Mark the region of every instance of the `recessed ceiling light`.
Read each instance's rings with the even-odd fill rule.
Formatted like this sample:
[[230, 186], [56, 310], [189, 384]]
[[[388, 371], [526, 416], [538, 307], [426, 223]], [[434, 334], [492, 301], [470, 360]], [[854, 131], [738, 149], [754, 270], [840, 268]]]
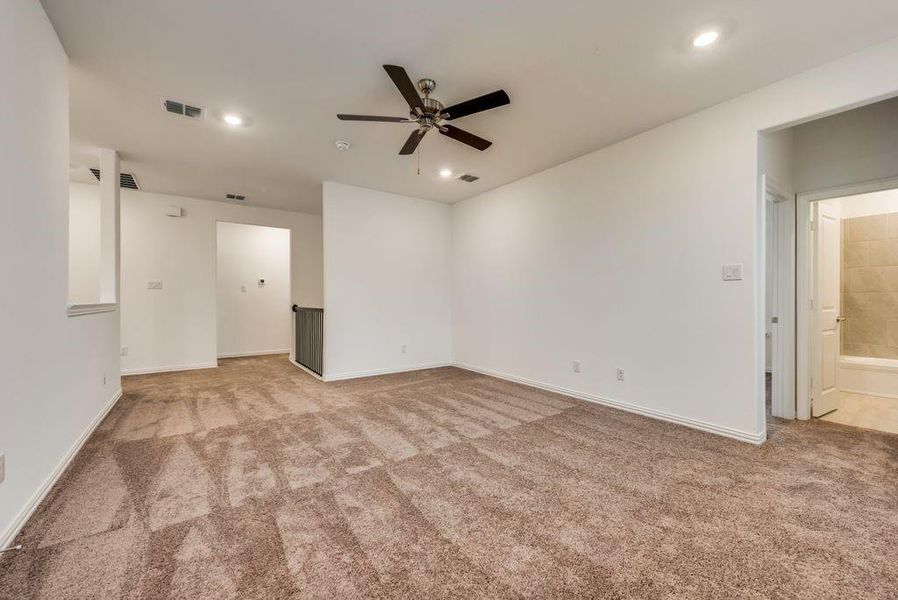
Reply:
[[720, 34], [716, 31], [711, 30], [702, 33], [696, 36], [693, 40], [693, 46], [700, 48], [709, 46], [718, 40]]
[[347, 141], [339, 140], [335, 142], [335, 146], [338, 151], [344, 152], [350, 149], [352, 145]]
[[439, 173], [442, 178], [448, 178], [452, 176], [452, 171], [449, 169], [445, 168], [439, 171]]
[[234, 126], [238, 126], [243, 124], [243, 118], [237, 114], [230, 113], [223, 115], [223, 120], [228, 124]]

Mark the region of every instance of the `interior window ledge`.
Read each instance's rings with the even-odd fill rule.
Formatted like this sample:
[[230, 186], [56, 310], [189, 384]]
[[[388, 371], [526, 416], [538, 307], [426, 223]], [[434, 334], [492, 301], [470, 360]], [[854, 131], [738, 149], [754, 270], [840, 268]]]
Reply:
[[77, 304], [71, 304], [67, 305], [67, 312], [68, 316], [76, 316], [116, 311], [118, 306], [117, 302], [109, 302], [107, 303]]

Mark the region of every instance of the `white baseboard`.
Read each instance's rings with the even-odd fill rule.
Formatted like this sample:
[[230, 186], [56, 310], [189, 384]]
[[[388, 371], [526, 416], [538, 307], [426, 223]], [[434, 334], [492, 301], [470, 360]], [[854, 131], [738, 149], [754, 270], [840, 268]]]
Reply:
[[113, 395], [108, 403], [83, 432], [28, 502], [0, 536], [0, 548], [5, 548], [11, 544], [57, 481], [78, 453], [90, 436], [122, 396], [122, 391], [120, 387]]
[[453, 362], [438, 362], [436, 363], [430, 363], [392, 368], [378, 369], [365, 371], [341, 373], [332, 375], [326, 375], [321, 378], [327, 382], [384, 375], [415, 371], [420, 370], [453, 366]]
[[237, 353], [230, 353], [218, 354], [218, 358], [235, 358], [259, 356], [263, 356], [283, 354], [290, 354], [290, 349], [280, 349], [278, 350], [272, 350]]
[[641, 415], [711, 433], [758, 445], [766, 442], [766, 431], [751, 433], [698, 420], [655, 409], [648, 408], [595, 395], [577, 391], [499, 372], [480, 368], [461, 363], [453, 363], [456, 367], [532, 387], [561, 394], [575, 398]]
[[214, 368], [218, 367], [217, 362], [211, 362], [209, 363], [201, 363], [189, 365], [181, 365], [157, 367], [152, 367], [129, 369], [121, 369], [121, 376], [159, 373], [192, 370]]

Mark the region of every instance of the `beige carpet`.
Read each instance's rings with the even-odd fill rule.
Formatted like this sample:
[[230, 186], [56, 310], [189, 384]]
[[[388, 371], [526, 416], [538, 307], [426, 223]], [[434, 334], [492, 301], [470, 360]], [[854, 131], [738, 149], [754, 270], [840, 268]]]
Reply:
[[220, 369], [126, 378], [124, 396], [20, 535], [26, 550], [0, 558], [0, 595], [4, 598], [617, 598], [895, 598], [898, 594], [898, 436], [824, 423], [772, 422], [769, 444], [753, 446], [450, 368], [321, 385], [279, 357], [225, 360]]

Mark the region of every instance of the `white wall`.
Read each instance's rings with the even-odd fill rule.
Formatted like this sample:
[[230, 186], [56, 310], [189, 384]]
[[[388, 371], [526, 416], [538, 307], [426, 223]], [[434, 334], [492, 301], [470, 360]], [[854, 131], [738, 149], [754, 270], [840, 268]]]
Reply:
[[325, 181], [323, 202], [325, 275], [325, 337], [324, 377], [332, 379], [451, 363], [451, 232], [450, 207], [445, 204], [333, 183]]
[[898, 189], [891, 189], [882, 191], [826, 200], [819, 203], [837, 212], [844, 219], [898, 212]]
[[800, 125], [794, 128], [794, 177], [796, 191], [803, 192], [886, 178], [898, 177], [898, 97], [857, 109]]
[[[292, 323], [290, 277], [290, 229], [225, 222], [218, 222], [216, 235], [218, 352], [219, 357], [290, 352], [292, 340]], [[260, 285], [259, 279], [264, 279], [264, 285]]]
[[5, 545], [62, 467], [120, 390], [118, 351], [119, 319], [117, 312], [68, 317], [66, 312], [68, 260], [68, 167], [69, 163], [67, 58], [38, 1], [0, 2], [0, 179], [3, 183], [3, 215], [0, 221], [0, 276], [5, 290], [0, 299], [0, 452], [6, 456], [6, 479], [0, 485], [0, 547]]
[[758, 168], [760, 174], [765, 174], [783, 194], [794, 194], [795, 190], [794, 182], [795, 156], [795, 127], [790, 127], [781, 130], [761, 133], [758, 140], [759, 148], [758, 156], [759, 164]]
[[[121, 280], [122, 346], [127, 347], [127, 356], [122, 356], [122, 373], [130, 373], [215, 366], [217, 359], [217, 332], [214, 237], [217, 220], [286, 228], [291, 234], [291, 255], [292, 303], [311, 306], [322, 306], [322, 237], [320, 216], [241, 205], [126, 190], [122, 190], [122, 276]], [[99, 186], [72, 183], [73, 200], [99, 193]], [[171, 205], [183, 207], [183, 217], [166, 217], [165, 208]], [[162, 281], [163, 289], [147, 289], [148, 281]]]
[[[751, 441], [764, 440], [764, 340], [763, 209], [758, 187], [759, 131], [776, 128], [898, 92], [898, 40], [894, 40], [718, 105], [453, 206], [454, 360], [473, 368], [535, 382], [634, 410]], [[744, 281], [722, 282], [722, 264], [743, 263]], [[616, 367], [625, 368], [625, 382], [615, 380]], [[582, 361], [582, 373], [574, 374], [571, 361]]]
[[69, 293], [68, 300], [70, 304], [97, 303], [100, 298], [100, 266], [101, 248], [100, 239], [100, 199], [97, 186], [75, 186], [70, 191], [69, 220], [68, 232], [69, 236], [68, 248], [69, 256]]

